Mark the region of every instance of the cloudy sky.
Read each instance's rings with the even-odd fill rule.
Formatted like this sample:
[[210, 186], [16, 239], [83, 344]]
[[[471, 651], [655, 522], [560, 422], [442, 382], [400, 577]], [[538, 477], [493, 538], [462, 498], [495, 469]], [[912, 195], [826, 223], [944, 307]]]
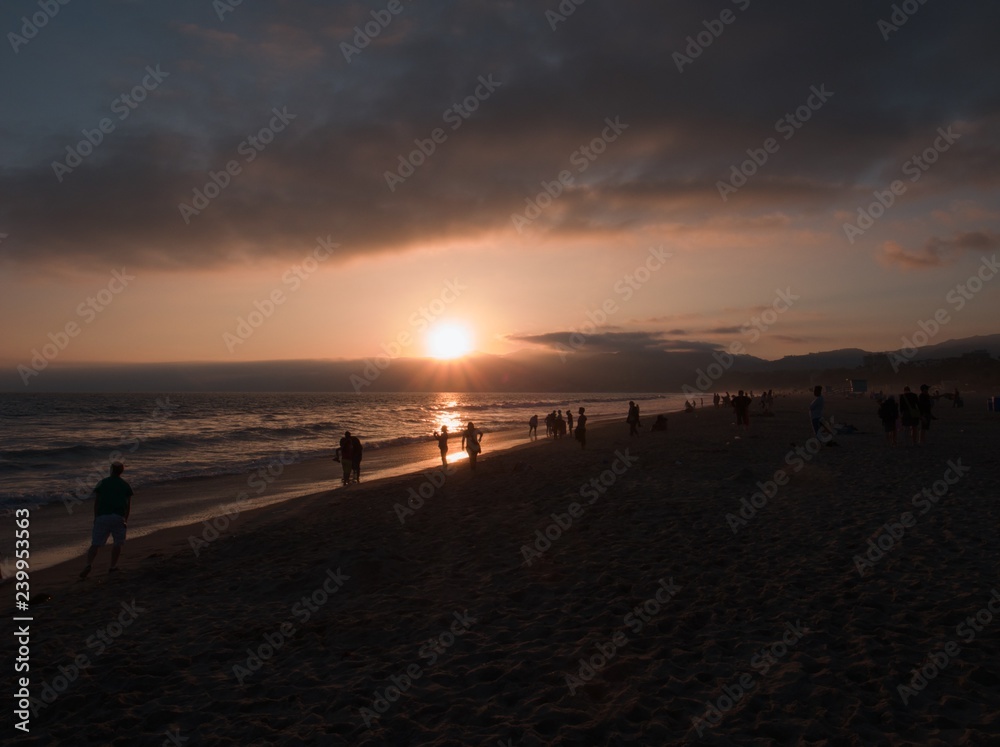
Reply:
[[435, 325], [464, 324], [475, 350], [498, 354], [563, 345], [704, 350], [743, 342], [747, 353], [766, 358], [846, 347], [888, 350], [943, 308], [948, 319], [933, 341], [997, 332], [1000, 285], [990, 264], [1000, 242], [1000, 108], [996, 2], [903, 2], [911, 15], [889, 3], [813, 3], [742, 0], [647, 2], [331, 2], [284, 0], [67, 3], [9, 0], [1, 13], [0, 264], [4, 326], [0, 359], [10, 371], [41, 353], [55, 363], [360, 359], [380, 353], [425, 356]]

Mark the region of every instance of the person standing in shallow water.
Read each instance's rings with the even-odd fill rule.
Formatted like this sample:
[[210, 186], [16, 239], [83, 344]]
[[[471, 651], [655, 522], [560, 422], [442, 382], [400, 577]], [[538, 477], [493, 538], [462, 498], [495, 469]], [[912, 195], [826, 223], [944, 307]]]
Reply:
[[468, 454], [471, 469], [474, 471], [476, 468], [478, 454], [481, 452], [481, 443], [483, 436], [483, 432], [476, 428], [473, 422], [469, 421], [467, 427], [462, 434], [462, 447]]
[[575, 438], [581, 443], [581, 448], [584, 448], [586, 444], [586, 427], [587, 417], [585, 414], [585, 408], [581, 406], [578, 411], [577, 425], [574, 434]]

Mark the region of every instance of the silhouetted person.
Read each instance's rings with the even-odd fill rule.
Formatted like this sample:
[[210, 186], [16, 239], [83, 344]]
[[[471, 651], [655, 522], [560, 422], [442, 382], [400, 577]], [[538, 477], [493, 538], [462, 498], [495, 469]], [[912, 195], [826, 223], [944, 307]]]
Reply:
[[812, 429], [816, 437], [822, 425], [822, 421], [824, 406], [824, 399], [822, 395], [822, 385], [816, 385], [813, 390], [814, 398], [809, 406], [809, 411]]
[[749, 427], [749, 409], [752, 401], [751, 398], [745, 395], [743, 390], [738, 390], [737, 396], [732, 399], [732, 405], [734, 409], [736, 417], [736, 424], [738, 430], [741, 425], [748, 431]]
[[568, 431], [571, 435], [574, 431], [574, 422], [572, 412], [568, 409], [566, 414], [567, 420], [567, 425]]
[[886, 438], [887, 443], [892, 446], [896, 445], [896, 423], [899, 413], [899, 409], [894, 396], [890, 394], [880, 405], [878, 411], [878, 415], [882, 423]]
[[360, 470], [363, 453], [363, 447], [358, 437], [352, 435], [352, 470], [355, 482], [360, 482]]
[[918, 396], [912, 392], [908, 386], [904, 386], [904, 392], [900, 395], [899, 404], [900, 416], [903, 429], [909, 431], [911, 443], [914, 445], [918, 445], [918, 429], [920, 425], [920, 409]]
[[667, 417], [663, 414], [659, 414], [651, 427], [651, 431], [667, 431]]
[[581, 444], [581, 448], [584, 448], [586, 444], [586, 427], [587, 417], [585, 414], [585, 408], [581, 406], [578, 410], [577, 426], [574, 432], [575, 437]]
[[529, 440], [537, 440], [538, 415], [532, 415], [528, 422], [529, 426]]
[[629, 426], [629, 434], [630, 436], [638, 434], [639, 419], [639, 406], [634, 401], [630, 401], [627, 419]]
[[475, 427], [473, 422], [469, 421], [467, 427], [462, 434], [462, 447], [467, 452], [472, 470], [476, 469], [477, 456], [481, 451], [481, 442], [483, 437], [483, 433]]
[[334, 460], [341, 462], [343, 472], [342, 481], [342, 485], [349, 485], [353, 470], [354, 450], [354, 440], [352, 440], [350, 431], [346, 431], [344, 437], [340, 439], [340, 445], [335, 451]]
[[929, 393], [929, 386], [925, 384], [920, 387], [921, 392], [918, 396], [918, 407], [920, 428], [919, 431], [919, 443], [922, 444], [926, 442], [928, 433], [933, 415], [932, 416], [933, 401]]
[[434, 431], [434, 438], [437, 440], [443, 466], [447, 468], [448, 440], [449, 436], [447, 424], [441, 427], [441, 433]]
[[117, 564], [126, 539], [127, 521], [130, 513], [131, 499], [134, 494], [129, 484], [120, 477], [125, 468], [121, 462], [115, 462], [111, 465], [109, 477], [102, 479], [93, 490], [94, 504], [94, 520], [92, 532], [92, 542], [87, 554], [86, 566], [79, 575], [82, 580], [91, 572], [92, 564], [100, 548], [106, 543], [109, 535], [114, 539], [109, 573], [118, 571]]

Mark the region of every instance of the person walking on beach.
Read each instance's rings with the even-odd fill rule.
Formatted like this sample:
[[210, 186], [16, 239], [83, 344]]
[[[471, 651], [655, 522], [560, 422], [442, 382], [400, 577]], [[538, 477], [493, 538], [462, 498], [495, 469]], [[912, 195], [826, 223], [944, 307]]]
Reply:
[[350, 431], [346, 431], [344, 437], [340, 439], [340, 445], [335, 451], [334, 460], [340, 462], [342, 466], [342, 484], [346, 486], [350, 483], [353, 467], [353, 442]]
[[747, 432], [749, 429], [749, 411], [752, 399], [744, 394], [744, 390], [738, 390], [737, 396], [732, 398], [732, 405], [734, 409], [736, 417], [736, 425], [738, 430], [742, 425]]
[[626, 421], [629, 425], [629, 435], [631, 436], [638, 435], [639, 417], [639, 406], [634, 401], [630, 401], [628, 413]]
[[127, 522], [130, 513], [131, 499], [134, 494], [129, 484], [120, 477], [125, 468], [121, 462], [115, 462], [111, 465], [109, 477], [102, 479], [94, 489], [94, 519], [91, 545], [87, 553], [86, 566], [78, 576], [84, 580], [91, 571], [93, 562], [100, 548], [106, 543], [109, 535], [114, 539], [109, 573], [118, 572], [117, 564], [126, 538]]
[[481, 450], [481, 443], [483, 436], [483, 432], [476, 428], [473, 422], [469, 421], [467, 428], [463, 432], [461, 446], [467, 453], [470, 461], [470, 466], [473, 471], [476, 469], [477, 457]]
[[538, 415], [532, 415], [528, 422], [529, 426], [529, 440], [537, 440]]
[[894, 396], [890, 395], [880, 405], [878, 411], [878, 415], [883, 425], [883, 429], [886, 435], [886, 442], [891, 446], [896, 446], [896, 423], [899, 413], [899, 409]]
[[933, 419], [932, 410], [934, 403], [929, 393], [929, 385], [923, 384], [920, 388], [921, 392], [918, 396], [918, 408], [920, 428], [919, 431], [919, 442], [921, 445], [926, 443], [931, 420]]
[[572, 412], [568, 408], [566, 413], [567, 421], [567, 429], [569, 434], [573, 434], [574, 430], [574, 421]]
[[585, 414], [585, 408], [581, 406], [578, 410], [577, 426], [574, 432], [574, 435], [577, 441], [581, 442], [581, 448], [585, 448], [586, 442], [586, 427], [587, 417]]
[[363, 447], [358, 437], [352, 435], [351, 439], [352, 451], [352, 472], [356, 483], [360, 483], [360, 469], [363, 452]]
[[[443, 467], [447, 468], [447, 462], [448, 442], [449, 434], [447, 425], [443, 425], [439, 434], [436, 430], [433, 437], [437, 440]], [[535, 420], [537, 426], [537, 417]]]
[[912, 392], [909, 386], [905, 386], [903, 392], [900, 396], [899, 403], [900, 415], [902, 428], [909, 431], [911, 444], [918, 445], [918, 428], [920, 424], [920, 415], [919, 400], [916, 394]]

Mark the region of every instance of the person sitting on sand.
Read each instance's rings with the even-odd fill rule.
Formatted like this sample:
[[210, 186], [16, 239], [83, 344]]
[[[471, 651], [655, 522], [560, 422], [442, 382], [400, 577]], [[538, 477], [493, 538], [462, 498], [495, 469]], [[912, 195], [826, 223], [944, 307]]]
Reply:
[[353, 469], [353, 443], [350, 431], [346, 431], [344, 437], [340, 439], [340, 445], [335, 451], [334, 460], [340, 462], [342, 466], [342, 484], [346, 486], [350, 483], [350, 480]]
[[467, 452], [472, 470], [476, 470], [477, 457], [481, 450], [481, 443], [483, 436], [483, 432], [475, 427], [473, 422], [469, 421], [467, 428], [463, 432], [461, 446]]
[[656, 419], [651, 427], [652, 431], [667, 431], [667, 416], [661, 413], [657, 415]]
[[125, 468], [121, 462], [114, 462], [110, 468], [110, 475], [100, 481], [93, 491], [94, 500], [94, 520], [92, 534], [92, 544], [87, 553], [86, 566], [78, 576], [83, 580], [91, 573], [92, 564], [99, 550], [107, 541], [109, 535], [114, 539], [109, 574], [118, 571], [117, 564], [126, 538], [127, 522], [130, 513], [131, 499], [134, 494], [129, 484], [120, 477]]
[[578, 410], [577, 426], [574, 432], [574, 436], [581, 444], [581, 448], [585, 448], [586, 442], [586, 427], [587, 417], [585, 414], [585, 408], [581, 406]]
[[[437, 440], [443, 466], [447, 469], [447, 462], [448, 442], [449, 434], [447, 425], [443, 425], [439, 434], [436, 430], [433, 437]], [[536, 427], [537, 427], [537, 417], [534, 418]]]
[[538, 415], [532, 415], [528, 422], [529, 426], [529, 440], [537, 440]]

